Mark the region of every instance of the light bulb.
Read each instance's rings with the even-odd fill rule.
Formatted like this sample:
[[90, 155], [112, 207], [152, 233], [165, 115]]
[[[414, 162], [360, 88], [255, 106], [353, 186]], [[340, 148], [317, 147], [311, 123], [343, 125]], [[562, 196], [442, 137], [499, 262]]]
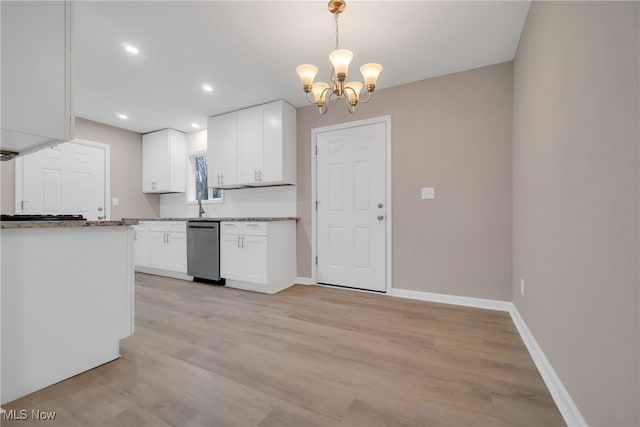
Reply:
[[378, 76], [382, 70], [382, 65], [375, 63], [369, 63], [363, 65], [360, 70], [364, 78], [364, 83], [368, 91], [371, 92], [374, 90], [376, 85]]
[[340, 81], [344, 81], [348, 73], [348, 67], [353, 57], [353, 53], [346, 49], [339, 49], [332, 52], [329, 57], [334, 67], [334, 70], [336, 75]]
[[314, 95], [314, 101], [320, 105], [323, 105], [326, 100], [326, 91], [323, 97], [323, 94], [324, 90], [328, 88], [330, 86], [326, 83], [322, 82], [317, 82], [312, 85], [312, 91]]
[[310, 64], [300, 64], [296, 69], [296, 71], [299, 76], [305, 92], [308, 92], [318, 71], [318, 68]]
[[[364, 85], [357, 81], [352, 81], [354, 82], [349, 82], [345, 84], [345, 92], [348, 98], [350, 105], [354, 106], [357, 104], [360, 91]], [[348, 88], [354, 89], [350, 91]]]

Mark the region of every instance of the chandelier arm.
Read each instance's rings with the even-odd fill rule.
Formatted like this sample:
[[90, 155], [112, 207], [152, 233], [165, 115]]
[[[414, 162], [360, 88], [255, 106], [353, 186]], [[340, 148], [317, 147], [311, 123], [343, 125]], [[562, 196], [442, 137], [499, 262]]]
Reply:
[[317, 105], [318, 103], [311, 99], [310, 96], [312, 92], [307, 92], [306, 95], [307, 101], [312, 104]]
[[[332, 88], [330, 87], [326, 87], [321, 94], [320, 99], [324, 99], [325, 100], [324, 103], [328, 104], [330, 98], [333, 93]], [[328, 97], [327, 94], [327, 92], [331, 92]]]
[[372, 92], [368, 92], [368, 97], [367, 95], [366, 99], [360, 99], [359, 97], [358, 101], [362, 103], [366, 103], [370, 100], [372, 96]]
[[325, 93], [329, 91], [329, 88], [326, 88], [323, 92], [322, 98], [320, 98], [325, 100], [324, 101], [323, 105], [319, 105], [319, 110], [322, 115], [324, 115], [327, 113], [329, 106], [329, 102], [333, 94], [333, 92], [331, 92], [324, 98], [325, 94]]

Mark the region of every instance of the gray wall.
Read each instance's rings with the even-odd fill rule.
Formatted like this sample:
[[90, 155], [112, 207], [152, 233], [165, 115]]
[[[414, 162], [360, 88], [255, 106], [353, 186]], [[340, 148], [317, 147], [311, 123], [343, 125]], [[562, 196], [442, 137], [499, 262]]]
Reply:
[[[533, 2], [514, 62], [513, 203], [513, 301], [588, 423], [592, 425], [635, 425], [639, 424], [639, 235], [639, 61], [638, 2]], [[525, 278], [525, 296], [520, 296], [520, 277]]]
[[[393, 286], [397, 288], [503, 300], [511, 300], [511, 149], [512, 127], [512, 63], [508, 62], [377, 91], [371, 103], [359, 105], [355, 114], [349, 115], [343, 101], [333, 102], [326, 116], [321, 116], [315, 106], [299, 108], [297, 112], [298, 146], [298, 215], [302, 218], [298, 225], [298, 276], [311, 276], [311, 129], [366, 118], [391, 115], [392, 143]], [[435, 186], [437, 199], [427, 201], [420, 198], [420, 187]]]
[[119, 206], [111, 206], [111, 216], [114, 220], [122, 218], [133, 217], [141, 218], [148, 217], [159, 217], [160, 211], [160, 194], [142, 194], [142, 137], [139, 133], [76, 117], [76, 137], [110, 145], [111, 159], [111, 197], [119, 197]]
[[[115, 220], [128, 217], [159, 217], [160, 209], [160, 196], [156, 194], [142, 194], [142, 134], [76, 117], [75, 126], [75, 137], [110, 145], [111, 165], [111, 197], [119, 197], [119, 206], [111, 206], [111, 218]], [[15, 191], [14, 176], [14, 161], [0, 162], [1, 179], [0, 183], [1, 195], [0, 208], [3, 214], [14, 214]]]

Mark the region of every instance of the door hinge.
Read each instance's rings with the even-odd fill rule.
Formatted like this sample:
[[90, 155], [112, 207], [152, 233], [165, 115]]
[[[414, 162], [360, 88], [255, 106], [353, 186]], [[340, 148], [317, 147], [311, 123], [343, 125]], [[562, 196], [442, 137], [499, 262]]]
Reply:
[[315, 260], [315, 264], [318, 265], [318, 258], [316, 255]]
[[315, 149], [315, 155], [319, 154], [318, 153], [318, 148], [316, 144]]
[[318, 210], [319, 201], [315, 201], [315, 210]]

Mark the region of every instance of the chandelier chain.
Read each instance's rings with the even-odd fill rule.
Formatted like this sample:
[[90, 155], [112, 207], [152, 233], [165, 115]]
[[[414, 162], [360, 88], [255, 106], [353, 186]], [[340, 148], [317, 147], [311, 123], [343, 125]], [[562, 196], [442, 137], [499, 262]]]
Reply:
[[338, 50], [339, 42], [339, 26], [338, 22], [339, 18], [339, 12], [335, 12], [334, 14], [336, 30], [335, 39], [336, 45], [335, 49]]

